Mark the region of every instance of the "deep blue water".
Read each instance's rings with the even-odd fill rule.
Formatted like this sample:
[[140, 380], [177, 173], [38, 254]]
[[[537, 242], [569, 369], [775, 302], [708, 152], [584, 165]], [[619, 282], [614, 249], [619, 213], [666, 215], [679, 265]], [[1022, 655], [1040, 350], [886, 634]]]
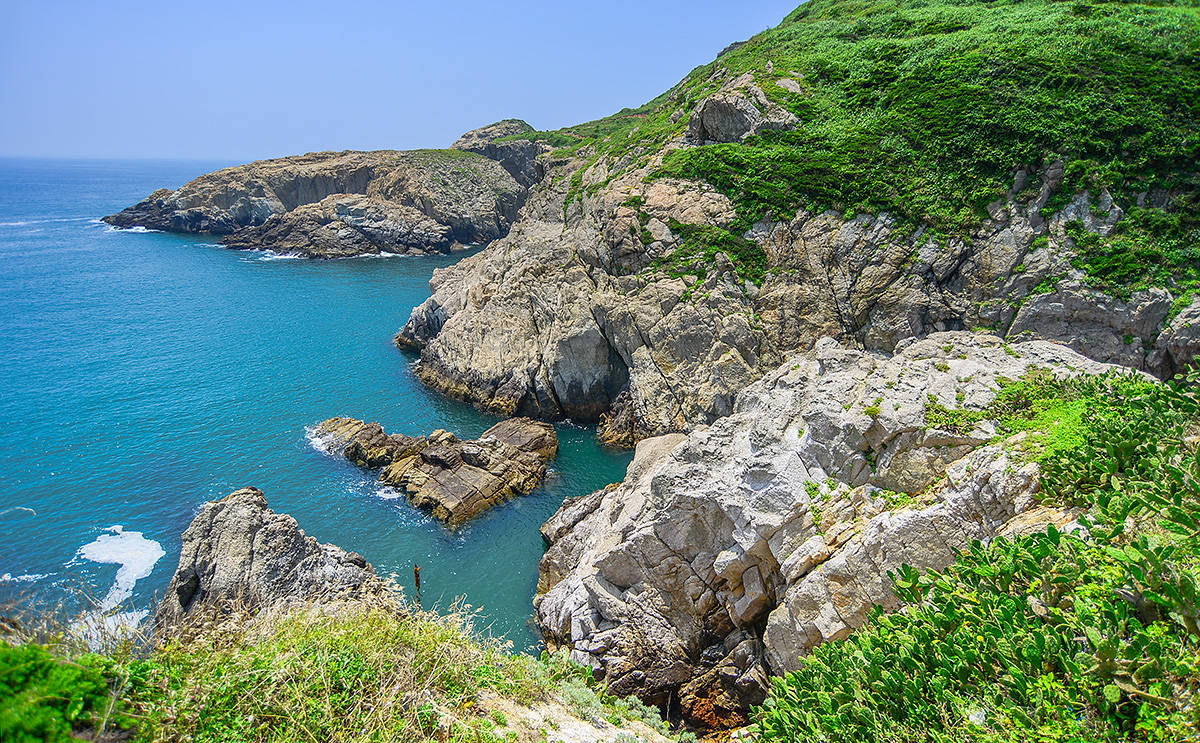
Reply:
[[273, 509], [292, 514], [310, 535], [362, 553], [383, 573], [395, 572], [407, 588], [414, 562], [421, 566], [425, 607], [463, 597], [482, 612], [482, 622], [523, 649], [536, 643], [529, 622], [542, 543], [537, 529], [566, 496], [582, 494], [621, 478], [630, 456], [599, 448], [590, 429], [560, 425], [560, 454], [548, 483], [537, 492], [501, 506], [453, 535], [402, 500], [382, 499], [372, 475], [312, 449], [305, 428], [336, 414], [380, 421], [389, 432], [421, 434], [440, 427], [471, 438], [496, 421], [420, 387], [411, 372], [411, 360], [389, 342], [415, 305], [427, 298], [430, 273], [458, 257], [378, 258], [312, 262], [225, 250], [206, 238], [114, 230], [96, 221], [161, 187], [173, 187], [227, 163], [0, 160], [0, 577], [0, 592], [53, 597], [82, 581], [116, 600], [133, 584], [129, 605], [145, 609], [165, 587], [177, 562], [181, 533], [202, 503], [248, 484], [263, 489]]

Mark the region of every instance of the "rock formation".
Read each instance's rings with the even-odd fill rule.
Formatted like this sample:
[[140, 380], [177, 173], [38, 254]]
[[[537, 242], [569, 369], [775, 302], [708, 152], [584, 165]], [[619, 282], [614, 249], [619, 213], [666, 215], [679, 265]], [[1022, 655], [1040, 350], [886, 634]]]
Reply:
[[545, 170], [538, 158], [552, 149], [547, 143], [519, 137], [534, 131], [530, 125], [520, 120], [505, 120], [466, 133], [452, 145], [452, 149], [474, 152], [496, 161], [519, 183], [526, 188], [531, 188], [544, 177]]
[[160, 637], [171, 633], [190, 615], [207, 611], [222, 611], [228, 605], [259, 609], [273, 608], [293, 604], [334, 604], [365, 601], [376, 602], [393, 601], [390, 590], [363, 557], [330, 544], [321, 544], [301, 530], [293, 517], [271, 511], [261, 490], [243, 487], [220, 500], [206, 503], [184, 533], [179, 565], [156, 611], [155, 628]]
[[359, 466], [381, 470], [380, 481], [404, 494], [413, 505], [430, 511], [434, 517], [454, 528], [486, 510], [521, 494], [532, 492], [544, 478], [548, 461], [556, 456], [558, 445], [556, 433], [552, 425], [524, 418], [505, 420], [488, 429], [476, 440], [461, 441], [442, 429], [420, 438], [386, 434], [380, 425], [349, 418], [333, 418], [319, 424], [314, 431], [314, 438], [325, 451], [341, 454]]
[[747, 706], [762, 701], [767, 675], [791, 670], [815, 644], [843, 637], [864, 622], [872, 605], [896, 606], [887, 573], [906, 563], [921, 569], [945, 567], [972, 539], [987, 540], [1023, 514], [1022, 529], [1070, 519], [1071, 515], [1037, 509], [1038, 466], [1021, 455], [1020, 440], [996, 441], [995, 425], [984, 420], [967, 431], [939, 430], [926, 421], [930, 407], [983, 409], [996, 395], [1001, 378], [1016, 379], [1037, 368], [1059, 375], [1094, 374], [1118, 368], [1087, 359], [1063, 346], [1042, 341], [1007, 343], [993, 335], [953, 331], [899, 344], [893, 357], [843, 348], [830, 338], [791, 359], [739, 394], [732, 414], [684, 436], [678, 434], [641, 441], [624, 483], [565, 503], [542, 529], [549, 548], [541, 563], [536, 618], [550, 645], [570, 648], [573, 658], [602, 672], [613, 691], [661, 702], [675, 696], [686, 718], [706, 726], [742, 724]]
[[[939, 238], [923, 231], [902, 232], [895, 217], [799, 212], [789, 221], [760, 223], [747, 233], [770, 268], [759, 287], [722, 252], [706, 265], [705, 277], [673, 274], [663, 264], [686, 240], [671, 224], [729, 225], [735, 217], [732, 202], [704, 184], [671, 179], [643, 180], [657, 166], [654, 158], [644, 167], [610, 181], [602, 165], [548, 160], [553, 170], [534, 191], [508, 236], [456, 265], [434, 272], [429, 300], [416, 308], [395, 341], [420, 352], [417, 374], [429, 386], [495, 414], [598, 421], [607, 440], [632, 446], [637, 439], [707, 424], [731, 412], [736, 393], [798, 351], [827, 336], [853, 347], [890, 352], [903, 340], [945, 330], [985, 327], [1007, 338], [1058, 340], [1093, 358], [1165, 375], [1186, 361], [1188, 352], [1158, 337], [1170, 310], [1171, 296], [1161, 289], [1135, 292], [1125, 301], [1091, 287], [1072, 262], [1074, 244], [1067, 226], [1076, 223], [1097, 234], [1107, 234], [1124, 214], [1106, 193], [1081, 194], [1047, 219], [1041, 213], [1062, 178], [1061, 166], [1038, 173], [1019, 173], [1013, 190], [967, 238]], [[579, 178], [582, 193], [569, 193], [572, 178]]]
[[228, 246], [243, 249], [266, 249], [310, 257], [340, 257], [362, 253], [436, 251], [446, 252], [454, 244], [484, 243], [506, 234], [527, 194], [499, 163], [474, 153], [457, 150], [428, 150], [424, 151], [326, 152], [250, 163], [201, 176], [175, 191], [160, 190], [136, 205], [104, 220], [118, 227], [138, 226], [169, 231], [221, 235]]

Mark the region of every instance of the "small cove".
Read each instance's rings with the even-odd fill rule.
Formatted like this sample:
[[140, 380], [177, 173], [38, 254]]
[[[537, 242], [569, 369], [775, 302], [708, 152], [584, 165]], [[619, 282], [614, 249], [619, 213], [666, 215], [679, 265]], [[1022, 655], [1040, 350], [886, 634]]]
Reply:
[[407, 588], [414, 563], [421, 566], [424, 605], [446, 607], [459, 596], [481, 612], [478, 623], [526, 650], [537, 645], [529, 620], [543, 545], [537, 529], [566, 497], [584, 494], [621, 478], [631, 455], [598, 447], [591, 428], [559, 425], [560, 451], [547, 484], [452, 533], [379, 488], [372, 474], [312, 449], [305, 428], [337, 414], [381, 422], [388, 431], [417, 435], [442, 427], [462, 437], [475, 437], [497, 420], [424, 389], [412, 375], [411, 359], [390, 344], [412, 307], [427, 298], [431, 272], [463, 257], [373, 258], [326, 262], [289, 260], [222, 249], [209, 238], [111, 229], [95, 221], [163, 186], [172, 187], [227, 163], [0, 160], [0, 413], [6, 422], [0, 440], [0, 593], [52, 596], [83, 580], [103, 596], [114, 586], [123, 563], [107, 562], [90, 546], [105, 535], [136, 534], [166, 552], [143, 577], [145, 554], [140, 555], [130, 602], [143, 609], [166, 586], [178, 557], [180, 535], [200, 504], [248, 484], [263, 489], [273, 509], [293, 515], [310, 535], [362, 553], [382, 574], [395, 573]]

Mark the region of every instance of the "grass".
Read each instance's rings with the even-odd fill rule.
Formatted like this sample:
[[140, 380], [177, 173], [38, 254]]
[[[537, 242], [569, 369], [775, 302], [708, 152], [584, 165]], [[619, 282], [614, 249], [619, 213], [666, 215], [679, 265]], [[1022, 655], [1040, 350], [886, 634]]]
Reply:
[[0, 740], [66, 741], [72, 729], [83, 732], [126, 730], [135, 742], [260, 743], [271, 741], [451, 741], [497, 743], [517, 734], [504, 713], [484, 710], [479, 701], [486, 690], [520, 706], [555, 699], [583, 719], [620, 723], [636, 719], [668, 733], [657, 712], [636, 701], [609, 697], [588, 671], [559, 655], [538, 658], [511, 653], [506, 645], [476, 635], [462, 610], [443, 616], [428, 613], [400, 614], [390, 609], [365, 606], [334, 614], [317, 608], [254, 615], [240, 613], [194, 619], [174, 638], [157, 646], [128, 641], [103, 656], [83, 651], [67, 632], [0, 644]]
[[[738, 215], [727, 231], [737, 237], [761, 217], [790, 218], [800, 209], [893, 214], [904, 228], [924, 226], [944, 235], [966, 234], [986, 216], [985, 206], [1009, 192], [1017, 169], [1035, 172], [1053, 162], [1065, 163], [1065, 178], [1044, 211], [1054, 213], [1080, 192], [1107, 188], [1130, 213], [1114, 235], [1082, 246], [1078, 262], [1097, 285], [1120, 295], [1153, 285], [1182, 290], [1196, 286], [1197, 200], [1200, 193], [1200, 8], [1195, 0], [1136, 2], [1093, 0], [810, 0], [773, 28], [694, 71], [669, 91], [643, 106], [571, 128], [530, 134], [592, 164], [605, 157], [609, 176], [592, 190], [649, 161], [670, 140], [682, 134], [693, 109], [727, 79], [749, 72], [772, 100], [799, 117], [796, 130], [764, 133], [741, 142], [672, 150], [651, 178], [674, 177], [707, 182], [733, 200]], [[1171, 194], [1167, 208], [1135, 208], [1136, 194], [1166, 188]], [[800, 86], [799, 94], [776, 83], [786, 76]], [[1032, 182], [1018, 198], [1033, 199], [1039, 184]], [[569, 201], [585, 194], [580, 186], [571, 190]]]
[[1050, 527], [1047, 533], [972, 545], [948, 570], [921, 575], [907, 565], [890, 577], [904, 608], [889, 616], [876, 611], [867, 625], [843, 641], [820, 645], [799, 670], [775, 680], [772, 694], [757, 715], [762, 741], [1001, 743], [1020, 741], [1142, 741], [1162, 743], [1195, 739], [1200, 728], [1200, 598], [1200, 454], [1192, 437], [1200, 430], [1200, 374], [1166, 385], [1155, 385], [1129, 375], [1059, 381], [1043, 377], [1007, 385], [995, 413], [1026, 431], [1041, 428], [1049, 411], [1073, 410], [1059, 431], [1041, 429], [1041, 435], [1057, 444], [1034, 450], [1042, 469], [1042, 501], [1087, 509], [1086, 530], [1067, 534]]

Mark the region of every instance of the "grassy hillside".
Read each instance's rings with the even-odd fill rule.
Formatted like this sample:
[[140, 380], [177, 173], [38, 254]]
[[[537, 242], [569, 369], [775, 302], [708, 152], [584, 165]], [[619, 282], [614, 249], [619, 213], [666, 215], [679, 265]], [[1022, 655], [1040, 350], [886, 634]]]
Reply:
[[[628, 167], [684, 132], [690, 112], [727, 79], [751, 72], [767, 95], [800, 118], [795, 131], [771, 132], [738, 143], [689, 148], [670, 153], [658, 174], [705, 180], [732, 198], [739, 210], [735, 233], [766, 216], [788, 217], [799, 207], [892, 213], [910, 225], [924, 224], [945, 232], [965, 233], [985, 215], [985, 205], [1010, 191], [1017, 168], [1036, 172], [1052, 161], [1066, 164], [1066, 179], [1048, 208], [1061, 207], [1074, 193], [1105, 186], [1128, 208], [1140, 192], [1169, 189], [1167, 209], [1137, 209], [1115, 238], [1081, 246], [1081, 264], [1101, 286], [1120, 293], [1150, 285], [1194, 284], [1200, 277], [1200, 166], [1200, 9], [1196, 0], [1151, 3], [1035, 0], [810, 0], [774, 27], [695, 71], [674, 88], [642, 108], [539, 136], [594, 159], [606, 156]], [[801, 93], [777, 85], [783, 79], [795, 80]], [[1135, 262], [1152, 267], [1148, 274], [1134, 271]]]
[[108, 646], [104, 653], [87, 652], [69, 630], [25, 636], [8, 621], [0, 641], [0, 741], [7, 743], [64, 742], [77, 739], [126, 740], [150, 743], [244, 743], [330, 741], [450, 741], [468, 743], [545, 740], [547, 733], [526, 719], [516, 719], [482, 702], [487, 694], [503, 700], [509, 711], [552, 700], [564, 725], [567, 714], [599, 724], [629, 725], [633, 721], [665, 734], [668, 730], [655, 711], [635, 700], [609, 697], [586, 670], [560, 656], [531, 657], [511, 654], [506, 647], [473, 634], [463, 615], [405, 614], [365, 606], [358, 610], [332, 614], [318, 608], [257, 616], [252, 623], [248, 615], [194, 620], [179, 637], [156, 647], [128, 639]]
[[778, 680], [759, 718], [764, 741], [884, 742], [1151, 741], [1164, 743], [1197, 739], [1200, 734], [1200, 597], [1200, 398], [1196, 375], [1164, 387], [1127, 376], [1057, 383], [1048, 377], [1011, 385], [990, 414], [1010, 430], [1039, 430], [1027, 445], [1043, 466], [1043, 500], [1050, 504], [1086, 508], [1088, 532], [1035, 535], [974, 546], [945, 572], [919, 575], [908, 567], [892, 578], [907, 607], [892, 615], [876, 614], [868, 625], [845, 641], [821, 645], [798, 671]]

